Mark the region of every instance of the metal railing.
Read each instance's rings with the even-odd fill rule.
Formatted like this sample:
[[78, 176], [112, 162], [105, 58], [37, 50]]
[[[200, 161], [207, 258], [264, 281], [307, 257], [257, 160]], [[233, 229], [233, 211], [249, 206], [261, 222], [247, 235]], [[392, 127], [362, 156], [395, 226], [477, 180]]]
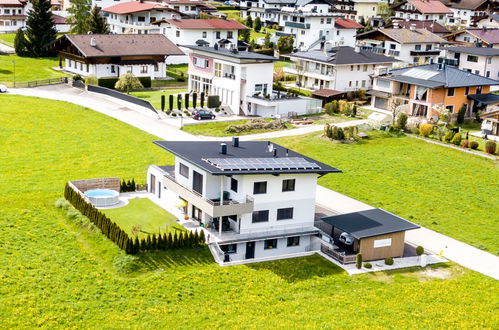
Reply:
[[357, 262], [356, 261], [356, 255], [354, 254], [346, 254], [345, 252], [337, 251], [334, 250], [324, 244], [321, 244], [321, 252], [322, 252], [336, 260], [344, 264], [353, 263]]

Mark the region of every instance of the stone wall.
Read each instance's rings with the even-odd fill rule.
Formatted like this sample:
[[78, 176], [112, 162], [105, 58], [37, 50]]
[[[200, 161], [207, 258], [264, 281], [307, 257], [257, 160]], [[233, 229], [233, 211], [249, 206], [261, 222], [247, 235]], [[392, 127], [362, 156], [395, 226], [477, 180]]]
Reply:
[[99, 179], [76, 180], [70, 181], [70, 185], [72, 185], [78, 189], [82, 193], [83, 193], [89, 190], [96, 189], [109, 189], [114, 190], [120, 192], [120, 178], [97, 178]]

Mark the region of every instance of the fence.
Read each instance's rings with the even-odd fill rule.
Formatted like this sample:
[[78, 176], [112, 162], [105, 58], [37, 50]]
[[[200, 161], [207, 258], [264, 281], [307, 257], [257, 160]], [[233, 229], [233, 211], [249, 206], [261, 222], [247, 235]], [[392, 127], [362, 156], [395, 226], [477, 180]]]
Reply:
[[156, 109], [148, 101], [114, 90], [103, 87], [91, 85], [88, 85], [87, 88], [88, 91], [102, 94], [110, 96], [128, 102], [144, 107], [152, 111], [157, 114]]
[[58, 84], [65, 83], [67, 83], [68, 79], [67, 77], [61, 77], [59, 78], [47, 79], [43, 80], [39, 80], [24, 82], [15, 82], [13, 83], [13, 87], [33, 87]]

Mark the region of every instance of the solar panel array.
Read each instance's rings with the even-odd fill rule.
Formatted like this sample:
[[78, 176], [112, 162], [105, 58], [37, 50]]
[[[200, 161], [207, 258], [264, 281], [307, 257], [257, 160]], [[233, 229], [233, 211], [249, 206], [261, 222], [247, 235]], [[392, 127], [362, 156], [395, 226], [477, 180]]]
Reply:
[[202, 160], [223, 171], [254, 171], [277, 170], [308, 170], [321, 169], [320, 166], [305, 159], [300, 157], [284, 157], [282, 158], [212, 158], [204, 159]]

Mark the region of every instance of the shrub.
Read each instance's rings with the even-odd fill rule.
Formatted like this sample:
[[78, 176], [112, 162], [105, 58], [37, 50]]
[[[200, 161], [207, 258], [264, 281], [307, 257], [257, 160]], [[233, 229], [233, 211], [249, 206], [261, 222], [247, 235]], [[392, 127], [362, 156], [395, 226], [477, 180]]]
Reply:
[[465, 115], [466, 111], [466, 107], [464, 105], [460, 107], [457, 114], [457, 118], [456, 119], [458, 124], [463, 124], [464, 122]]
[[450, 130], [446, 132], [444, 136], [444, 141], [449, 143], [453, 138], [455, 133], [452, 131]]
[[452, 137], [451, 143], [457, 146], [460, 146], [461, 144], [462, 139], [462, 135], [460, 133], [456, 133], [453, 138]]
[[485, 144], [485, 151], [490, 154], [494, 154], [496, 150], [496, 142], [492, 141], [487, 141]]
[[437, 138], [441, 141], [442, 141], [444, 137], [448, 130], [447, 129], [445, 126], [437, 126], [436, 130], [435, 131]]
[[88, 85], [98, 85], [98, 80], [96, 76], [94, 75], [89, 75], [89, 76], [85, 78], [85, 84]]
[[474, 141], [470, 141], [469, 143], [469, 147], [474, 150], [476, 150], [478, 148], [479, 144], [478, 142]]
[[122, 91], [129, 92], [129, 90], [143, 88], [143, 84], [141, 82], [137, 77], [130, 73], [128, 73], [121, 76], [120, 77], [116, 83], [114, 87], [114, 88]]
[[241, 124], [231, 125], [227, 127], [225, 131], [228, 133], [238, 133], [247, 132], [255, 130], [264, 130], [283, 129], [287, 128], [285, 121], [279, 120], [273, 120], [268, 122], [263, 119], [253, 119]]
[[220, 99], [218, 95], [210, 95], [209, 97], [208, 95], [207, 104], [208, 108], [216, 108], [220, 106]]
[[81, 75], [79, 74], [75, 74], [75, 76], [74, 74], [72, 78], [73, 80], [74, 81], [82, 81], [83, 79]]
[[469, 148], [469, 140], [465, 139], [463, 141], [462, 139], [460, 146], [463, 148]]
[[184, 114], [188, 117], [190, 116], [190, 112], [186, 110], [184, 110]]
[[394, 263], [394, 262], [393, 258], [389, 257], [390, 258], [385, 258], [384, 261], [386, 265], [393, 265]]
[[396, 124], [397, 128], [401, 130], [405, 130], [407, 124], [408, 116], [405, 112], [400, 112], [397, 116], [396, 120]]
[[150, 88], [152, 84], [151, 79], [150, 77], [138, 77], [138, 78], [141, 83], [144, 89], [145, 88]]
[[420, 124], [419, 130], [419, 134], [424, 137], [429, 137], [429, 136], [433, 130], [433, 125], [429, 124], [430, 123], [426, 123], [421, 125]]
[[113, 90], [116, 83], [118, 80], [118, 78], [102, 78], [98, 79], [98, 86], [108, 88]]
[[372, 267], [372, 264], [368, 262], [364, 263], [364, 268], [369, 269], [373, 268]]
[[417, 246], [416, 249], [416, 253], [418, 256], [422, 256], [420, 255], [424, 254], [424, 248], [421, 246]]
[[332, 102], [325, 104], [324, 109], [325, 112], [330, 115], [333, 114], [333, 109], [332, 111], [333, 107]]
[[359, 269], [361, 269], [362, 265], [362, 254], [360, 253], [359, 252], [356, 256], [356, 267]]

